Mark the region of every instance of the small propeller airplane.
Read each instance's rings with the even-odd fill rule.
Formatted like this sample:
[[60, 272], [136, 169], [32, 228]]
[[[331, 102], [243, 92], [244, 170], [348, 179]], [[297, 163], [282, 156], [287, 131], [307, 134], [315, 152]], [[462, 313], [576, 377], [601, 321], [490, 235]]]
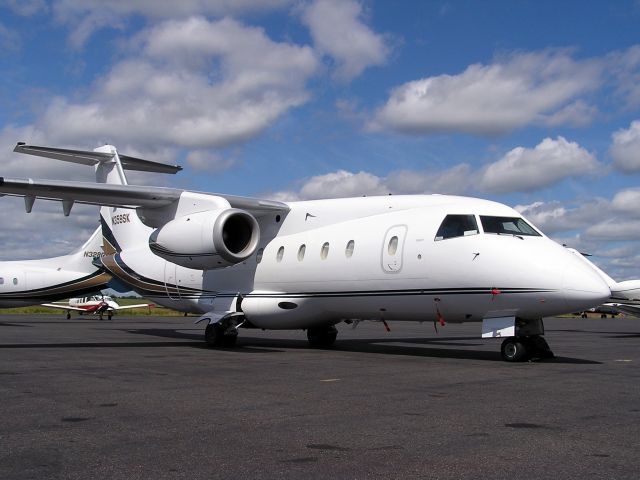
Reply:
[[66, 302], [47, 303], [42, 305], [47, 307], [66, 310], [66, 318], [71, 319], [71, 311], [79, 312], [80, 315], [87, 314], [94, 314], [99, 316], [100, 320], [103, 320], [103, 315], [107, 315], [108, 320], [111, 320], [114, 313], [121, 310], [128, 309], [142, 308], [146, 307], [151, 308], [154, 304], [147, 303], [121, 306], [111, 297], [107, 295], [95, 295], [87, 297], [71, 298]]
[[604, 278], [590, 262], [548, 238], [517, 211], [505, 205], [483, 199], [444, 195], [397, 195], [290, 202], [128, 184], [124, 170], [176, 173], [182, 168], [121, 155], [109, 144], [87, 152], [18, 143], [13, 151], [93, 166], [96, 172], [96, 183], [68, 181], [0, 178], [0, 194], [24, 197], [28, 212], [37, 198], [62, 202], [63, 214], [69, 215], [74, 202], [99, 205], [105, 253], [99, 260], [110, 274], [146, 298], [179, 311], [201, 314], [199, 320], [206, 324], [204, 339], [210, 346], [234, 346], [240, 328], [305, 329], [311, 347], [329, 347], [336, 341], [338, 323], [356, 324], [362, 320], [389, 321], [448, 322], [481, 322], [482, 338], [500, 338], [502, 359], [512, 362], [553, 355], [544, 337], [543, 317], [584, 310], [608, 301], [621, 285]]

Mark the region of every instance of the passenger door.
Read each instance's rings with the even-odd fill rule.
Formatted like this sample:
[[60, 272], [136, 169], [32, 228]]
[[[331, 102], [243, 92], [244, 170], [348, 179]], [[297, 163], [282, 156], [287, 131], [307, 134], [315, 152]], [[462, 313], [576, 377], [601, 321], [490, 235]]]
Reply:
[[387, 273], [397, 273], [401, 271], [403, 264], [403, 258], [404, 248], [407, 232], [407, 225], [397, 225], [390, 228], [386, 233], [382, 247], [381, 264], [383, 270]]

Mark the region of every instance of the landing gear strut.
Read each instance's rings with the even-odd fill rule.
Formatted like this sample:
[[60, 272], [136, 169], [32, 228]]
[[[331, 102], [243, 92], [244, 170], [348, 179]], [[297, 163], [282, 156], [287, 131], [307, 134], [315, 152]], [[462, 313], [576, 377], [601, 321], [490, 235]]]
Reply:
[[336, 339], [338, 331], [332, 324], [331, 326], [313, 327], [307, 329], [307, 336], [310, 346], [316, 348], [324, 348], [329, 347], [333, 345]]
[[510, 362], [520, 362], [528, 360], [532, 358], [554, 358], [554, 354], [550, 349], [545, 339], [539, 335], [533, 335], [526, 337], [510, 337], [504, 340], [501, 346], [501, 353], [503, 360]]

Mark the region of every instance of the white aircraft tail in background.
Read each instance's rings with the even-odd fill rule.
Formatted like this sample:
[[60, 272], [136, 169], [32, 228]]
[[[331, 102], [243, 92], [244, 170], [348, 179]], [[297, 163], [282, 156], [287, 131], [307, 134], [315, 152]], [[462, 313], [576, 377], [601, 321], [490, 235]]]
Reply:
[[67, 319], [71, 319], [71, 311], [75, 311], [81, 314], [98, 314], [101, 321], [105, 313], [110, 321], [114, 313], [121, 310], [128, 309], [142, 308], [146, 307], [151, 308], [154, 304], [145, 303], [143, 304], [128, 305], [120, 306], [112, 297], [105, 295], [95, 295], [88, 297], [70, 298], [67, 303], [60, 302], [43, 304], [43, 306], [53, 308], [67, 310]]
[[97, 292], [106, 287], [112, 277], [93, 261], [103, 256], [101, 228], [98, 228], [84, 244], [73, 252], [67, 255], [57, 257], [34, 260], [0, 261], [0, 308], [21, 307], [50, 302], [66, 298], [70, 296]]
[[[617, 282], [589, 260], [586, 255], [574, 249], [570, 248], [568, 250], [596, 272], [607, 284], [612, 292], [608, 302], [588, 310], [596, 313], [600, 313], [604, 317], [608, 314], [626, 313], [635, 316], [640, 316], [640, 280], [636, 279]], [[583, 318], [586, 317], [586, 312], [583, 312]]]

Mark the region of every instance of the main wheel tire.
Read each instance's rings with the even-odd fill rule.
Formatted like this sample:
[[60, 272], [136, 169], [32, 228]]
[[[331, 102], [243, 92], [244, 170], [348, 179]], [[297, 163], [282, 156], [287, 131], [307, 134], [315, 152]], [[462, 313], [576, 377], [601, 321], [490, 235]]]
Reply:
[[213, 347], [233, 347], [236, 343], [237, 337], [237, 333], [233, 334], [225, 334], [225, 327], [218, 323], [206, 325], [205, 334], [205, 340], [208, 346]]
[[222, 326], [217, 323], [215, 324], [208, 324], [205, 330], [205, 340], [208, 346], [215, 347], [222, 346], [223, 336], [224, 338]]
[[332, 346], [335, 342], [338, 333], [337, 329], [333, 325], [328, 327], [314, 327], [307, 329], [307, 336], [310, 346], [316, 348], [324, 348]]
[[238, 334], [232, 335], [227, 334], [222, 336], [222, 345], [225, 347], [231, 347], [235, 346], [237, 340]]
[[511, 337], [504, 340], [501, 346], [501, 354], [504, 361], [511, 362], [520, 362], [526, 360], [528, 356], [528, 349], [526, 343], [522, 341], [515, 337]]
[[71, 315], [72, 314], [68, 313], [67, 312], [66, 317], [67, 320], [71, 319]]

